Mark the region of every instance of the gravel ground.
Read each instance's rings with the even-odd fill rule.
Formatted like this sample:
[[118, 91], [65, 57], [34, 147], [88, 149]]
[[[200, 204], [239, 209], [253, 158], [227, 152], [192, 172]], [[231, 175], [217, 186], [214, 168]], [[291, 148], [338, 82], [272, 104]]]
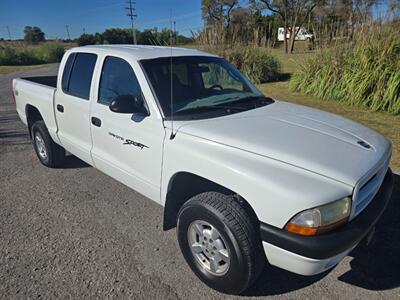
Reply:
[[[57, 64], [46, 68], [4, 75], [0, 76], [0, 298], [86, 298], [229, 299], [234, 298], [209, 289], [194, 276], [186, 264], [179, 250], [174, 230], [162, 232], [162, 207], [156, 204], [72, 156], [68, 157], [65, 167], [61, 169], [46, 169], [36, 158], [24, 127], [17, 117], [11, 95], [11, 80], [15, 77], [56, 74]], [[400, 176], [396, 176], [394, 196], [389, 208], [377, 227], [375, 238], [369, 247], [359, 246], [332, 271], [319, 276], [303, 277], [272, 267], [266, 268], [261, 277], [241, 298], [251, 297], [289, 299], [317, 298], [322, 299], [400, 299]]]

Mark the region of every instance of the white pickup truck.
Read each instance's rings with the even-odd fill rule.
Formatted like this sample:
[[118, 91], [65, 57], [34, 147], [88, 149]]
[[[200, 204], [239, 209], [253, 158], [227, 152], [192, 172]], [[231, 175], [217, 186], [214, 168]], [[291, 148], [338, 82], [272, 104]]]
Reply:
[[212, 288], [227, 293], [239, 293], [251, 285], [263, 269], [265, 262], [299, 274], [309, 275], [320, 273], [337, 265], [360, 241], [369, 236], [391, 197], [393, 181], [389, 165], [392, 145], [385, 137], [357, 123], [326, 112], [274, 100], [265, 96], [234, 67], [221, 58], [196, 50], [142, 46], [115, 45], [78, 47], [67, 51], [60, 65], [58, 76], [22, 78], [13, 80], [13, 91], [19, 116], [28, 127], [38, 159], [47, 167], [61, 167], [67, 151], [126, 185], [164, 206], [164, 230], [177, 227], [177, 236], [183, 256], [196, 275]]

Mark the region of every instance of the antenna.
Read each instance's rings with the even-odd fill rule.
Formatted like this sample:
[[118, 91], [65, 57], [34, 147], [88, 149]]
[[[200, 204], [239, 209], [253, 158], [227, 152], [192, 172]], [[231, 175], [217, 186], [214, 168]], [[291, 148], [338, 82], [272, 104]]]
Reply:
[[170, 93], [171, 91], [170, 99], [171, 117], [170, 115], [171, 121], [171, 131], [170, 140], [174, 139], [176, 134], [175, 132], [174, 134], [174, 129], [173, 124], [174, 120], [173, 99], [173, 72], [172, 53], [173, 49], [172, 48], [172, 9], [171, 7], [170, 14]]

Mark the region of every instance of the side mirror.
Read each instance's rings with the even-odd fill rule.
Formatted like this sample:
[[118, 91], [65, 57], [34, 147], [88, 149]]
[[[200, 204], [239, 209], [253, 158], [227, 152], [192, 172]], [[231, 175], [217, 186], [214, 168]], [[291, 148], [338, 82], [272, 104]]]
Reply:
[[149, 114], [148, 110], [143, 100], [142, 96], [138, 95], [139, 96], [127, 95], [120, 95], [113, 99], [109, 106], [110, 110], [116, 113], [125, 113], [136, 114], [146, 116], [150, 115]]

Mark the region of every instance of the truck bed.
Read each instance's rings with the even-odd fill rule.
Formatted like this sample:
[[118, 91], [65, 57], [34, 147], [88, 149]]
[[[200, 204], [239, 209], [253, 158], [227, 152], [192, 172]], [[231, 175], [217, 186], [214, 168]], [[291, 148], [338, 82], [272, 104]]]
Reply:
[[58, 141], [57, 130], [57, 125], [55, 117], [54, 102], [54, 97], [57, 87], [57, 76], [42, 76], [38, 77], [33, 77], [17, 78], [13, 79], [13, 90], [15, 98], [17, 112], [22, 121], [28, 126], [27, 114], [27, 110], [31, 107], [35, 108], [40, 114], [53, 140]]
[[38, 76], [36, 77], [25, 77], [21, 78], [21, 79], [33, 82], [51, 87], [56, 88], [57, 84], [57, 76]]

